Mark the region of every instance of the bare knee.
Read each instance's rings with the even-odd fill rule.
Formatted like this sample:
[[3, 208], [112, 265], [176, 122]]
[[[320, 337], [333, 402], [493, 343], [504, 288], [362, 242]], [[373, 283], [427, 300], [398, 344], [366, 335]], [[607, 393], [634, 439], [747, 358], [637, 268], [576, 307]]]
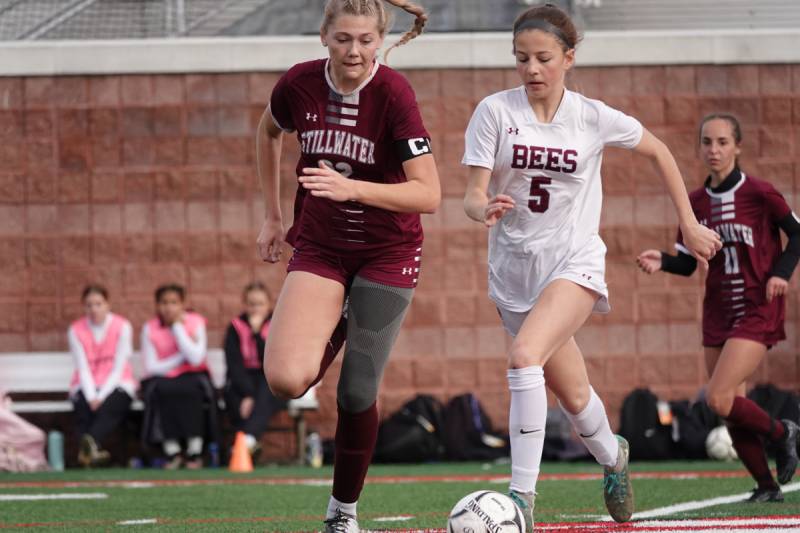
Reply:
[[729, 391], [707, 390], [706, 402], [713, 412], [722, 417], [727, 417], [730, 413], [735, 396], [735, 391]]
[[559, 402], [564, 410], [573, 415], [576, 415], [582, 412], [588, 405], [590, 397], [590, 389], [586, 387], [586, 390], [579, 390], [571, 392], [563, 397], [558, 397]]
[[545, 354], [535, 353], [532, 347], [515, 339], [509, 351], [509, 367], [515, 369], [524, 368], [532, 366], [543, 366], [546, 361], [545, 358]]
[[298, 398], [304, 394], [312, 384], [313, 376], [310, 378], [300, 375], [279, 374], [275, 376], [267, 376], [267, 382], [270, 389], [276, 397], [286, 400]]
[[297, 398], [303, 395], [305, 391], [309, 388], [315, 376], [308, 373], [299, 368], [294, 368], [286, 364], [281, 365], [269, 364], [269, 360], [265, 358], [264, 367], [264, 374], [268, 385], [273, 394], [278, 398], [286, 400]]

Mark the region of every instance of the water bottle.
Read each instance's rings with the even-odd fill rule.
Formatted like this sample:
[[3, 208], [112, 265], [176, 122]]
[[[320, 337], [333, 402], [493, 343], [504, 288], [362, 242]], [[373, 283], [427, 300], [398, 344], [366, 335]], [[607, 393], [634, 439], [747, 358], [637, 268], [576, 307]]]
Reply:
[[219, 446], [217, 442], [210, 442], [208, 446], [208, 450], [210, 458], [210, 466], [215, 468], [220, 466], [220, 459]]
[[48, 433], [48, 443], [47, 447], [48, 463], [53, 471], [64, 471], [64, 438], [61, 432], [53, 430]]
[[321, 438], [317, 432], [313, 432], [307, 436], [307, 463], [314, 468], [321, 468], [323, 461], [323, 454]]

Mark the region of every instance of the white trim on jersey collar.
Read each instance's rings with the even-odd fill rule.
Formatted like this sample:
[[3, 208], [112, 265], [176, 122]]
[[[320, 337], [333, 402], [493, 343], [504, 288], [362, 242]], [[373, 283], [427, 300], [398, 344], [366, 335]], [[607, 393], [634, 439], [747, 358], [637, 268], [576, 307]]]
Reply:
[[711, 191], [710, 187], [705, 187], [705, 190], [709, 196], [720, 199], [728, 195], [735, 193], [744, 183], [746, 179], [745, 173], [740, 171], [741, 176], [741, 180], [733, 187], [731, 189], [724, 192], [718, 193]]
[[567, 99], [572, 97], [571, 96], [572, 91], [565, 88], [558, 106], [552, 120], [548, 123], [540, 121], [536, 115], [528, 99], [526, 88], [524, 85], [518, 87], [525, 107], [525, 112], [528, 116], [529, 120], [534, 123], [545, 126], [557, 124], [566, 112], [565, 110], [568, 106]]
[[370, 75], [354, 90], [348, 93], [343, 93], [337, 89], [330, 75], [329, 67], [330, 65], [330, 57], [326, 60], [324, 68], [325, 78], [330, 89], [335, 93], [345, 97], [359, 93], [374, 77], [377, 73], [380, 64], [376, 56]]

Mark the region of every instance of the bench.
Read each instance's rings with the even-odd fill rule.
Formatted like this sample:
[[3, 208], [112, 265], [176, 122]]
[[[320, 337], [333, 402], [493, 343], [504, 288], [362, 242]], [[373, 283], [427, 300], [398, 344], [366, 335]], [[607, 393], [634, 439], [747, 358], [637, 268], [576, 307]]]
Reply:
[[[36, 413], [70, 413], [73, 409], [72, 403], [66, 397], [74, 367], [73, 356], [68, 352], [25, 352], [21, 353], [0, 353], [0, 391], [12, 395], [11, 410], [17, 414]], [[318, 405], [313, 388], [306, 396], [288, 402], [287, 411], [293, 422], [292, 427], [297, 447], [297, 463], [304, 463], [306, 432], [305, 412], [318, 409]], [[226, 370], [224, 350], [209, 348], [207, 362], [212, 383], [218, 391], [224, 387]], [[16, 400], [12, 397], [16, 394], [26, 395], [48, 394], [64, 394], [64, 400]], [[136, 351], [131, 358], [134, 376], [140, 380], [144, 375], [142, 357]], [[132, 411], [140, 411], [144, 410], [144, 403], [139, 399], [135, 399], [131, 406]], [[220, 407], [224, 409], [224, 400], [219, 398]]]

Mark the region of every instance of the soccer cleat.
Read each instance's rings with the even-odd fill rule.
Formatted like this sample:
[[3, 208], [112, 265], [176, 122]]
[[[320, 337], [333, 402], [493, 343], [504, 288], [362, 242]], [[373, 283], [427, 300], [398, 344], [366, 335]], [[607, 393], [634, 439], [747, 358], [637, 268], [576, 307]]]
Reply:
[[191, 470], [198, 470], [203, 468], [203, 461], [201, 456], [196, 455], [194, 456], [189, 456], [184, 463], [184, 468]]
[[167, 470], [177, 470], [183, 466], [183, 458], [180, 454], [176, 454], [168, 458], [168, 460], [164, 463], [163, 468]]
[[770, 502], [775, 503], [783, 502], [784, 498], [783, 494], [779, 487], [774, 488], [776, 489], [764, 488], [757, 488], [752, 491], [752, 495], [745, 501], [751, 503], [766, 503]]
[[359, 533], [361, 530], [355, 517], [337, 510], [335, 516], [324, 521], [324, 533]]
[[108, 451], [99, 449], [98, 445], [92, 436], [88, 434], [84, 434], [81, 438], [79, 446], [78, 461], [83, 467], [88, 468], [94, 466], [99, 466], [107, 463], [110, 459], [110, 455]]
[[534, 508], [535, 492], [530, 492], [526, 493], [509, 490], [509, 496], [521, 511], [525, 519], [526, 533], [533, 533], [534, 520], [533, 517]]
[[780, 421], [784, 424], [785, 432], [783, 438], [778, 442], [776, 442], [776, 463], [777, 479], [780, 484], [786, 484], [792, 479], [798, 464], [798, 451], [797, 453], [798, 437], [800, 434], [800, 427], [790, 420], [784, 419]]
[[629, 473], [629, 445], [626, 439], [617, 435], [619, 448], [617, 464], [613, 467], [605, 467], [604, 472], [603, 489], [605, 504], [610, 515], [615, 521], [621, 523], [629, 521], [633, 513], [634, 507], [634, 495]]

